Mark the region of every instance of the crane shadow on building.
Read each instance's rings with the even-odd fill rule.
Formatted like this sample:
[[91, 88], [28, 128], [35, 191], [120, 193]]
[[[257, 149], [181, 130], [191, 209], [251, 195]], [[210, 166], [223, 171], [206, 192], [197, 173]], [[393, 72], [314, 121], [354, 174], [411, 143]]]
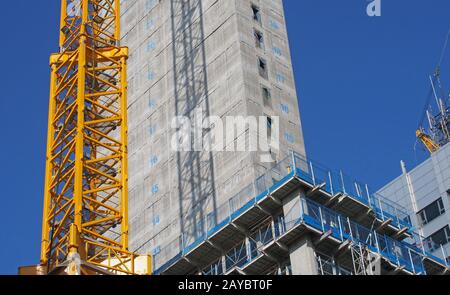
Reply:
[[[171, 0], [171, 10], [174, 82], [175, 102], [175, 115], [189, 118], [192, 123], [197, 109], [203, 109], [203, 121], [210, 116], [210, 107], [206, 58], [204, 23], [202, 5], [202, 0]], [[215, 212], [217, 208], [213, 153], [206, 151], [178, 151], [176, 157], [178, 180], [179, 213], [182, 238], [182, 244], [187, 245], [196, 240], [204, 233], [208, 222], [215, 223], [215, 214], [206, 217], [207, 212]], [[204, 131], [202, 134], [193, 134], [192, 139], [206, 136]], [[213, 219], [206, 222], [209, 218]]]

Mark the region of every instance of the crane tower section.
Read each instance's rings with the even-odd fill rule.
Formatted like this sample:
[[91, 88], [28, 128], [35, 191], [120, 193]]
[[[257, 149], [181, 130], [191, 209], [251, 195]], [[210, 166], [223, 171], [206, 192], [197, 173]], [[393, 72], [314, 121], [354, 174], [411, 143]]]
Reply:
[[[134, 274], [136, 256], [128, 251], [127, 156], [127, 90], [126, 63], [129, 49], [120, 46], [120, 0], [61, 0], [60, 39], [60, 51], [50, 57], [51, 77], [45, 185], [42, 233], [41, 263], [49, 274], [73, 261], [80, 261], [88, 268], [81, 268], [82, 273], [99, 273]], [[70, 270], [75, 273], [80, 272], [79, 268]]]

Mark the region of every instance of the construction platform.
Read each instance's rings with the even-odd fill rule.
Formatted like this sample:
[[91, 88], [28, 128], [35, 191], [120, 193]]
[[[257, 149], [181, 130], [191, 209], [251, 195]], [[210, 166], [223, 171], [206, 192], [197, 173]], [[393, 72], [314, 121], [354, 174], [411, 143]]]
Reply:
[[[289, 259], [293, 245], [306, 238], [311, 241], [317, 260], [317, 274], [328, 274], [324, 269], [324, 264], [339, 270], [338, 274], [355, 274], [355, 253], [368, 253], [379, 258], [380, 274], [400, 274], [421, 275], [450, 274], [450, 268], [447, 262], [431, 254], [429, 243], [413, 232], [409, 213], [403, 208], [377, 194], [370, 193], [368, 187], [352, 179], [340, 172], [336, 173], [312, 162], [293, 152], [292, 154], [239, 193], [226, 204], [206, 217], [202, 224], [196, 225], [199, 229], [197, 237], [188, 238], [181, 236], [154, 255], [154, 275], [165, 275], [201, 274], [206, 275], [241, 274], [246, 275], [284, 273], [281, 266]], [[166, 262], [158, 260], [160, 255], [166, 257], [174, 257]]]

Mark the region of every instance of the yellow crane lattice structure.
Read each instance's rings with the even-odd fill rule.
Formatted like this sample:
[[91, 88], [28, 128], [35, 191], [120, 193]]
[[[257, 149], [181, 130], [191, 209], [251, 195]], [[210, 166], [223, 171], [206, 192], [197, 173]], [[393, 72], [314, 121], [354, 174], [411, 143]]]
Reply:
[[427, 135], [423, 129], [418, 129], [416, 132], [416, 136], [423, 144], [429, 152], [431, 154], [439, 150], [440, 148], [440, 146], [436, 143], [434, 141], [428, 134]]
[[[78, 274], [108, 273], [115, 274], [133, 274], [137, 272], [135, 262], [138, 257], [128, 251], [127, 122], [127, 88], [126, 63], [128, 55], [128, 48], [119, 46], [120, 34], [120, 0], [61, 0], [61, 9], [60, 52], [50, 57], [51, 77], [45, 186], [42, 234], [41, 264], [49, 274], [65, 266], [66, 272]], [[147, 261], [146, 273], [150, 272], [150, 259], [146, 257]]]

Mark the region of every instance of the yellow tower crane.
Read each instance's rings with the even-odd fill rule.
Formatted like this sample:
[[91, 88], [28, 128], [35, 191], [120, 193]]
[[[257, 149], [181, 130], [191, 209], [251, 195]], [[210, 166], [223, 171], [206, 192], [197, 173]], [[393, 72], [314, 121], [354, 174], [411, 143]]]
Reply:
[[440, 146], [436, 143], [433, 140], [428, 134], [427, 135], [423, 129], [418, 129], [416, 132], [416, 136], [422, 143], [427, 149], [429, 152], [431, 154], [439, 150], [440, 148]]
[[128, 251], [128, 245], [127, 128], [127, 66], [128, 48], [120, 46], [120, 0], [61, 0], [60, 38], [60, 52], [50, 57], [51, 75], [49, 114], [42, 235], [41, 260], [38, 272], [45, 274], [147, 274], [151, 272], [150, 257], [136, 255]]

